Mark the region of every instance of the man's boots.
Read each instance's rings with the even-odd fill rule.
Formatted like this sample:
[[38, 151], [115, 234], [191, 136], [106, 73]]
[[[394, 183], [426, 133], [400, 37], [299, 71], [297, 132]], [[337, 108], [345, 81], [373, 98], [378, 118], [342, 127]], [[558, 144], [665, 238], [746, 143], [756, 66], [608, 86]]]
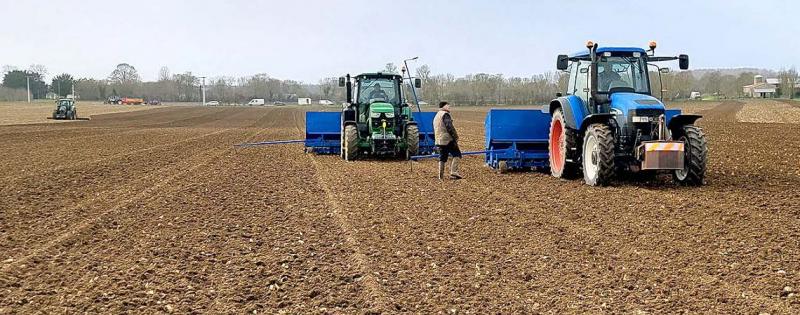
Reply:
[[452, 158], [452, 162], [450, 171], [450, 178], [456, 180], [464, 178], [459, 174], [458, 169], [459, 171], [459, 166], [460, 158]]
[[446, 162], [439, 161], [438, 167], [439, 166], [438, 173], [438, 177], [441, 181], [444, 177], [444, 174]]

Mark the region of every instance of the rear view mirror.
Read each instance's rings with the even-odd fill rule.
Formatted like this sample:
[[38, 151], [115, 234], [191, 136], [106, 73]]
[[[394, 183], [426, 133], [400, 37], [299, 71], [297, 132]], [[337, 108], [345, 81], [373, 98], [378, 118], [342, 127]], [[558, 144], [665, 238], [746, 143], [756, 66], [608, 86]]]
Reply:
[[557, 69], [560, 70], [566, 70], [568, 67], [568, 63], [569, 59], [567, 55], [558, 55], [557, 60]]
[[421, 88], [422, 84], [422, 83], [421, 79], [417, 78], [415, 79], [414, 80], [414, 87], [417, 88]]
[[344, 87], [346, 82], [346, 81], [345, 77], [339, 77], [338, 84], [339, 87]]
[[689, 59], [688, 55], [682, 54], [678, 56], [679, 62], [679, 67], [681, 70], [685, 70], [689, 69]]
[[669, 68], [661, 68], [660, 67], [659, 72], [663, 74], [667, 74], [671, 72]]

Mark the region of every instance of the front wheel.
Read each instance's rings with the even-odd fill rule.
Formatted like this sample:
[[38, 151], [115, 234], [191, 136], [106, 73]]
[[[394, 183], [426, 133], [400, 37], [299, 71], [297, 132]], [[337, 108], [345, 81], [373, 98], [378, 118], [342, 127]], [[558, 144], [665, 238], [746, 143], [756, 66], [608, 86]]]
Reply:
[[707, 158], [707, 144], [703, 130], [699, 127], [692, 125], [687, 125], [677, 132], [677, 140], [684, 142], [684, 169], [674, 170], [673, 178], [678, 184], [689, 186], [699, 186], [703, 185], [706, 168]]
[[414, 125], [408, 125], [406, 128], [406, 143], [407, 147], [406, 152], [406, 159], [410, 159], [411, 157], [419, 154], [419, 131], [418, 126]]
[[583, 145], [583, 170], [585, 183], [591, 186], [605, 186], [609, 184], [614, 175], [614, 151], [615, 143], [613, 135], [609, 126], [604, 124], [592, 124], [587, 129]]
[[345, 161], [352, 161], [356, 159], [358, 151], [358, 132], [356, 126], [351, 125], [347, 125], [344, 129], [344, 142], [343, 153]]

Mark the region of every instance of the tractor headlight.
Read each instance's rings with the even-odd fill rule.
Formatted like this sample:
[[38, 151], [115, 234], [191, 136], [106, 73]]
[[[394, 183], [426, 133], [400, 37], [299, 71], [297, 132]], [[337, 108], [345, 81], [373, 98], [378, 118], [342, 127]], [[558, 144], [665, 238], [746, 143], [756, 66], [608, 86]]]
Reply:
[[375, 112], [374, 112], [370, 114], [370, 117], [373, 118], [380, 118], [381, 113]]
[[385, 113], [386, 118], [394, 118], [394, 113]]
[[632, 122], [637, 123], [648, 123], [652, 121], [653, 121], [653, 119], [652, 117], [642, 116], [633, 116], [632, 118]]

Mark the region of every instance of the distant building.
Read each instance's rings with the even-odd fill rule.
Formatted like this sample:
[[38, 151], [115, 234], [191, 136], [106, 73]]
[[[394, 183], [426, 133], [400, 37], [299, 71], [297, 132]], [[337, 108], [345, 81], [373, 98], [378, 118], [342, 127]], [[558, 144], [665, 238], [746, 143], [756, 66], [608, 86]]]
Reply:
[[763, 76], [759, 75], [756, 75], [752, 85], [747, 85], [743, 87], [743, 92], [745, 96], [749, 97], [768, 98], [775, 97], [778, 86], [781, 80], [773, 78], [769, 78], [765, 80]]
[[298, 105], [311, 105], [311, 98], [298, 98]]

